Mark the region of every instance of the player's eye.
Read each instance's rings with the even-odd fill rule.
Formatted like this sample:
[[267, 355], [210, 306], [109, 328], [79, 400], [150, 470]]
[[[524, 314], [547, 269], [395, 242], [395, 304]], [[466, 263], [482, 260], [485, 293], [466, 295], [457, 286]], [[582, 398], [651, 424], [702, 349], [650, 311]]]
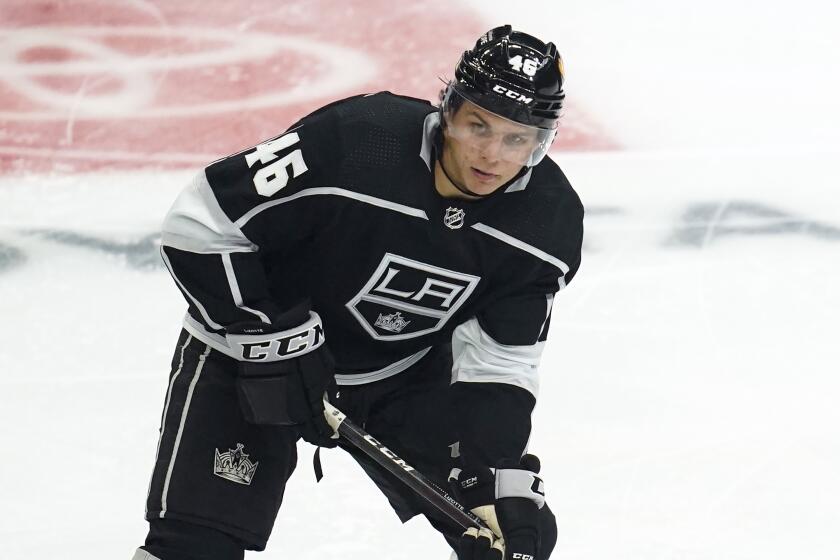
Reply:
[[473, 121], [469, 123], [470, 131], [476, 134], [483, 134], [487, 132], [488, 128], [485, 124], [480, 122]]
[[507, 145], [514, 146], [520, 146], [526, 143], [527, 139], [525, 136], [519, 135], [509, 135], [504, 138]]

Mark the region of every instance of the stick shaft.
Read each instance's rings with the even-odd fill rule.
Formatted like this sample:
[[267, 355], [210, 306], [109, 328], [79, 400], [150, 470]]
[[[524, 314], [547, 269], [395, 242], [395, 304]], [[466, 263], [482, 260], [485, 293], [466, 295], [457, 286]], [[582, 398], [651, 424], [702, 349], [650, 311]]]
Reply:
[[339, 410], [325, 401], [326, 416], [329, 423], [343, 439], [368, 456], [410, 488], [419, 496], [465, 530], [472, 527], [483, 528], [487, 525], [474, 514], [467, 510], [452, 497], [403, 460], [350, 420]]

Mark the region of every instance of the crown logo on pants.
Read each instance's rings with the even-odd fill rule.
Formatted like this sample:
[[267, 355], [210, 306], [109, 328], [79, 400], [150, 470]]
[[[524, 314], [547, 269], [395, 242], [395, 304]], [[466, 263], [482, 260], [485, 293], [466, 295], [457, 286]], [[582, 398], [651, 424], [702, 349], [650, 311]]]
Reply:
[[213, 471], [215, 475], [230, 481], [245, 485], [250, 485], [259, 462], [254, 463], [249, 459], [249, 455], [244, 452], [244, 444], [237, 443], [236, 449], [229, 449], [224, 453], [219, 452], [218, 447], [215, 451], [214, 469]]

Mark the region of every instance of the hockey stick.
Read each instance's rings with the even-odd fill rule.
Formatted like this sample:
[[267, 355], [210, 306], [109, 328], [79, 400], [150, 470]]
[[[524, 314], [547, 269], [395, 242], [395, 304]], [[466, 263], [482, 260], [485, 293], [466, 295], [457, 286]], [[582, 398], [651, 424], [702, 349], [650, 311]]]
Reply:
[[487, 528], [486, 524], [478, 516], [467, 510], [452, 497], [396, 455], [372, 436], [348, 419], [346, 415], [324, 400], [325, 414], [328, 422], [340, 437], [368, 456], [410, 488], [419, 496], [464, 529], [473, 528]]

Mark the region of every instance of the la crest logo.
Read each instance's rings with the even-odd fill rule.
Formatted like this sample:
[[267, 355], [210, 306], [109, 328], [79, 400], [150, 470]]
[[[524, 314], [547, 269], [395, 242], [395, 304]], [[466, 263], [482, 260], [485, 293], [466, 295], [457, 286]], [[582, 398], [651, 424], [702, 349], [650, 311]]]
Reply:
[[445, 324], [466, 301], [479, 283], [480, 277], [438, 267], [396, 255], [387, 253], [362, 289], [345, 306], [373, 338], [379, 340], [401, 340], [421, 336], [441, 329]]

